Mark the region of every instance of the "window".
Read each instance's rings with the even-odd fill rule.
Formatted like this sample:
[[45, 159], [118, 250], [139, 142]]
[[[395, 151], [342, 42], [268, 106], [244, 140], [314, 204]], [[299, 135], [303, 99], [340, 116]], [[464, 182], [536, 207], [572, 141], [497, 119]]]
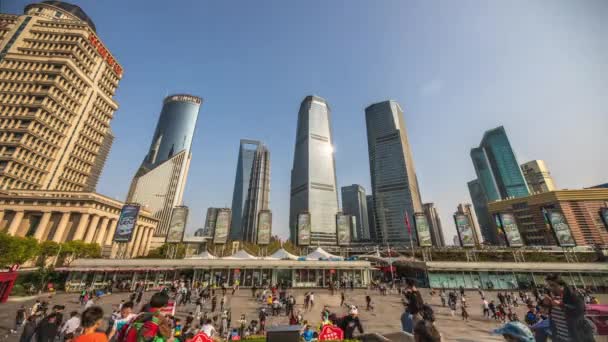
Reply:
[[60, 18], [62, 15], [63, 14], [59, 11], [56, 11], [55, 14], [55, 18]]

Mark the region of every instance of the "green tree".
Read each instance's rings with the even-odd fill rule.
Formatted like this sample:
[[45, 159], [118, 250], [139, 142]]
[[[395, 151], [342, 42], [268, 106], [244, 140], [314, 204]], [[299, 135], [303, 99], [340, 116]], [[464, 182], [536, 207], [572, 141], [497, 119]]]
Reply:
[[38, 256], [37, 265], [42, 267], [45, 265], [45, 261], [50, 257], [57, 256], [60, 251], [62, 246], [58, 243], [53, 241], [44, 241], [39, 244], [39, 251]]
[[22, 264], [31, 259], [37, 256], [40, 250], [39, 245], [36, 239], [29, 237], [19, 237], [11, 236], [5, 233], [0, 233], [0, 267], [4, 268], [14, 264]]
[[75, 240], [64, 243], [62, 246], [60, 254], [64, 259], [65, 264], [69, 265], [75, 260], [81, 258], [97, 258], [101, 257], [101, 247], [96, 243], [86, 243], [80, 240]]

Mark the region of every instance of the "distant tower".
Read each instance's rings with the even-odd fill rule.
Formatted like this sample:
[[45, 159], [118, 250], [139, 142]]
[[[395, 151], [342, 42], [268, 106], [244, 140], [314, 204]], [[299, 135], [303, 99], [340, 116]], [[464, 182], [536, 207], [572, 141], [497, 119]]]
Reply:
[[346, 186], [341, 188], [342, 198], [343, 213], [349, 215], [356, 217], [355, 224], [355, 232], [351, 235], [354, 241], [369, 241], [370, 239], [367, 203], [365, 190], [361, 185], [353, 184], [354, 185]]
[[477, 183], [469, 181], [469, 189], [481, 229], [486, 241], [492, 244], [499, 244], [498, 236], [492, 225], [490, 216], [487, 210], [487, 203], [493, 201], [515, 197], [523, 197], [529, 195], [528, 187], [503, 126], [500, 126], [485, 132], [479, 147], [473, 148], [470, 153], [477, 176]]
[[336, 245], [336, 214], [339, 212], [332, 132], [330, 125], [330, 109], [325, 99], [315, 96], [308, 96], [301, 102], [298, 118], [293, 167], [291, 173], [290, 221], [290, 229], [291, 239], [295, 242], [297, 234], [296, 230], [298, 214], [306, 212], [310, 212], [311, 228], [311, 244], [315, 244]]
[[373, 196], [371, 195], [367, 195], [366, 198], [368, 217], [368, 224], [370, 236], [370, 240], [376, 242], [377, 242], [377, 234], [376, 221], [373, 200]]
[[553, 179], [544, 161], [542, 160], [533, 160], [528, 162], [521, 165], [521, 168], [529, 188], [532, 193], [540, 193], [552, 191], [556, 190], [555, 184]]
[[146, 207], [160, 221], [154, 233], [152, 248], [160, 246], [165, 240], [168, 232], [172, 209], [181, 205], [191, 158], [191, 145], [202, 99], [195, 96], [184, 94], [170, 95], [164, 99], [162, 108], [149, 150], [140, 167], [133, 178], [127, 198], [127, 202], [136, 202]]
[[257, 234], [257, 220], [259, 211], [269, 209], [270, 180], [270, 153], [264, 144], [258, 141], [250, 140], [241, 140], [240, 144], [232, 203], [232, 220], [230, 232], [230, 238], [233, 240], [241, 240], [255, 242]]
[[[373, 104], [365, 109], [372, 188], [378, 239], [383, 242], [388, 241], [392, 242], [396, 241], [404, 243], [410, 241], [410, 237], [404, 223], [404, 214], [412, 218], [413, 213], [423, 211], [419, 188], [414, 166], [413, 158], [408, 138], [402, 109], [397, 102], [391, 100]], [[412, 238], [416, 240], [416, 235], [412, 226]]]
[[445, 247], [445, 242], [441, 222], [437, 209], [433, 203], [423, 203], [423, 209], [430, 227], [431, 237], [433, 246], [438, 247]]

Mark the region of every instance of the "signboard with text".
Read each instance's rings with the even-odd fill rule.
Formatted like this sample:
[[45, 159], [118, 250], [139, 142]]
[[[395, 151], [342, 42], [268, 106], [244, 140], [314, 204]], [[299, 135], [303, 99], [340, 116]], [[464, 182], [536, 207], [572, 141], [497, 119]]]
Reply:
[[516, 222], [513, 214], [509, 213], [500, 213], [501, 228], [504, 233], [508, 246], [513, 247], [519, 247], [524, 245]]
[[138, 215], [140, 209], [141, 208], [137, 205], [128, 204], [123, 206], [117, 224], [114, 236], [114, 242], [130, 242], [137, 223]]
[[174, 207], [173, 209], [168, 232], [166, 240], [167, 243], [180, 243], [183, 239], [187, 221], [188, 211], [188, 207], [184, 206]]
[[297, 244], [301, 246], [306, 246], [310, 245], [311, 225], [311, 218], [310, 213], [299, 213], [297, 220]]
[[263, 210], [259, 212], [258, 218], [257, 245], [268, 245], [270, 242], [271, 233], [272, 219], [272, 213], [268, 210]]
[[558, 210], [551, 209], [546, 211], [546, 214], [550, 225], [554, 233], [556, 239], [558, 243], [561, 247], [569, 247], [576, 246], [576, 243], [573, 237], [569, 226], [565, 218], [562, 213]]
[[460, 243], [462, 247], [470, 247], [475, 246], [475, 242], [473, 230], [470, 223], [467, 215], [458, 213], [454, 215], [454, 218]]
[[219, 209], [217, 214], [217, 218], [215, 226], [215, 232], [213, 242], [215, 244], [224, 244], [227, 242], [231, 219], [231, 209]]
[[418, 242], [420, 247], [432, 247], [432, 242], [430, 230], [427, 218], [424, 213], [414, 213], [414, 221], [418, 238]]
[[336, 216], [337, 241], [338, 246], [342, 246], [350, 244], [350, 215], [343, 214], [339, 212]]

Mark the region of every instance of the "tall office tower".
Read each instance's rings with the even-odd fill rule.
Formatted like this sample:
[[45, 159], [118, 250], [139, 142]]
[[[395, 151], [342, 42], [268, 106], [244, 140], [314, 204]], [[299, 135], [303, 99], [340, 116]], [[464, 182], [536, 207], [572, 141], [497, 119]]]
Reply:
[[168, 231], [173, 208], [181, 205], [191, 158], [191, 145], [202, 99], [196, 96], [184, 94], [176, 94], [165, 98], [153, 138], [148, 152], [132, 181], [127, 198], [127, 202], [139, 203], [148, 209], [159, 221], [152, 240], [152, 248], [158, 247], [165, 241]]
[[248, 140], [241, 140], [238, 158], [232, 204], [232, 221], [230, 231], [230, 238], [233, 240], [242, 240], [256, 243], [258, 216], [260, 210], [269, 210], [270, 179], [270, 153], [265, 145], [258, 141]]
[[375, 242], [377, 241], [377, 236], [375, 213], [373, 205], [373, 196], [371, 195], [367, 195], [366, 197], [366, 201], [368, 217], [368, 225], [369, 229], [370, 241]]
[[485, 132], [479, 147], [473, 148], [470, 153], [477, 176], [477, 183], [469, 182], [469, 189], [485, 241], [492, 244], [499, 244], [497, 232], [492, 229], [491, 219], [487, 207], [487, 203], [498, 200], [517, 197], [529, 196], [529, 190], [518, 162], [508, 139], [505, 128], [501, 126]]
[[476, 244], [480, 244], [482, 242], [481, 239], [482, 237], [479, 226], [476, 222], [475, 217], [475, 215], [473, 211], [472, 205], [467, 203], [462, 203], [458, 204], [456, 213], [462, 214], [468, 217], [468, 219], [473, 229], [474, 234], [474, 239], [476, 243]]
[[96, 34], [95, 25], [85, 12], [77, 6], [59, 1], [45, 1], [25, 6], [24, 15], [0, 14], [0, 189], [83, 191], [94, 188], [95, 178], [103, 166], [102, 158], [104, 141], [110, 133], [110, 122], [118, 106], [113, 96], [124, 71]]
[[98, 154], [95, 159], [91, 173], [91, 175], [88, 179], [84, 191], [94, 192], [98, 183], [102, 171], [111, 149], [114, 140], [114, 136], [111, 127], [108, 132], [104, 138]]
[[336, 245], [336, 215], [339, 211], [332, 133], [330, 125], [330, 109], [325, 99], [317, 96], [308, 96], [301, 102], [298, 117], [293, 167], [291, 171], [290, 218], [290, 232], [292, 241], [296, 241], [296, 230], [298, 214], [306, 212], [310, 213], [311, 233], [311, 245]]
[[351, 241], [370, 241], [368, 211], [365, 190], [361, 185], [353, 184], [354, 185], [346, 186], [341, 188], [343, 213], [349, 215], [356, 217], [354, 230], [351, 234]]
[[441, 222], [437, 209], [433, 203], [423, 203], [423, 209], [429, 224], [431, 234], [431, 238], [433, 246], [438, 247], [445, 247], [445, 242]]
[[[408, 140], [405, 122], [402, 109], [397, 102], [391, 100], [370, 105], [365, 109], [372, 189], [374, 204], [378, 240], [384, 241], [409, 243], [410, 237], [404, 222], [404, 216], [407, 212], [410, 218], [414, 213], [423, 211], [420, 193], [410, 145]], [[412, 229], [412, 238], [416, 240], [416, 234]]]
[[532, 193], [540, 193], [552, 191], [556, 190], [555, 187], [554, 181], [544, 161], [542, 160], [533, 160], [528, 162], [521, 165], [521, 168], [529, 188]]

